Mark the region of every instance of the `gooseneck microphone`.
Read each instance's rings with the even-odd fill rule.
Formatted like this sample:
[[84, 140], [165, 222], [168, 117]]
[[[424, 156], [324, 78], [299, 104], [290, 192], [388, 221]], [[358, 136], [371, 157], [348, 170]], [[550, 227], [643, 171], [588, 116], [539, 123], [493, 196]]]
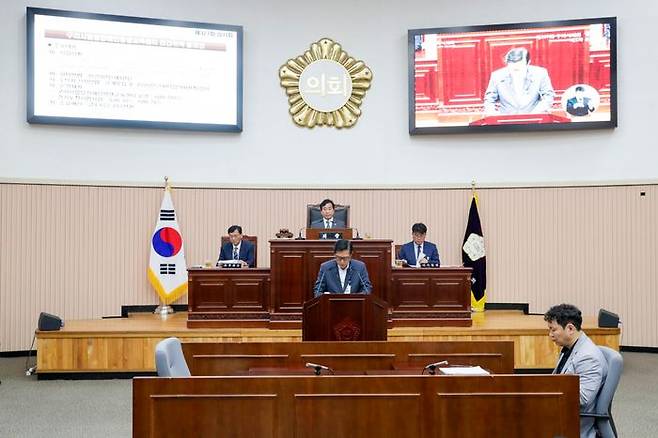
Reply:
[[353, 240], [363, 240], [363, 238], [361, 238], [359, 232], [358, 228], [354, 228], [354, 229], [356, 232], [356, 237], [353, 238]]
[[323, 292], [320, 290], [322, 287], [322, 283], [325, 275], [325, 271], [322, 271], [322, 273], [319, 280], [316, 284], [314, 288], [314, 295], [320, 294]]
[[300, 228], [298, 233], [298, 237], [295, 238], [295, 240], [305, 240], [305, 237], [302, 236], [302, 230], [306, 228], [305, 227], [301, 227], [303, 228]]
[[443, 361], [433, 363], [426, 365], [423, 369], [421, 373], [422, 376], [427, 369], [429, 373], [431, 375], [435, 375], [436, 373], [436, 368], [441, 365], [448, 365], [448, 361], [447, 360], [443, 360]]
[[316, 375], [321, 375], [322, 370], [328, 371], [332, 374], [334, 374], [334, 370], [329, 367], [319, 364], [308, 362], [305, 365], [306, 368], [310, 368], [314, 369], [315, 376]]

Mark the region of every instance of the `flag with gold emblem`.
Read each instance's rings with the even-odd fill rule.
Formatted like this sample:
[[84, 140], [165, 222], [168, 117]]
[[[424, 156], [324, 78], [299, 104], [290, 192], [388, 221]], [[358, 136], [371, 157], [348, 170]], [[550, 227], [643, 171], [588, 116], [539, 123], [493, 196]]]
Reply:
[[462, 254], [463, 266], [473, 268], [471, 283], [471, 307], [473, 311], [480, 312], [484, 311], [486, 299], [486, 254], [483, 234], [478, 209], [478, 199], [474, 190], [470, 206], [466, 228], [462, 248]]

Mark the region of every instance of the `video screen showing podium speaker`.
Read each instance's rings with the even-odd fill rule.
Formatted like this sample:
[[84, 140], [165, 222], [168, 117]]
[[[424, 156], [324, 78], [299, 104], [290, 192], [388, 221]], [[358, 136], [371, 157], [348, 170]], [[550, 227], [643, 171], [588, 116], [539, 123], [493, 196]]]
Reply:
[[599, 18], [593, 19], [409, 30], [409, 125], [410, 134], [435, 134], [457, 132], [551, 130], [605, 128], [614, 128], [617, 124], [616, 93], [616, 18]]

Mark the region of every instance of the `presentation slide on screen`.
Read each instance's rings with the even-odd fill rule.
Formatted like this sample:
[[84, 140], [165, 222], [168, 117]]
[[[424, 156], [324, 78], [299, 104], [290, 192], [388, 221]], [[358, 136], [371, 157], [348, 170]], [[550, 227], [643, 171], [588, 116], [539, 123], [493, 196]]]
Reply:
[[76, 18], [36, 14], [34, 24], [34, 116], [65, 117], [73, 118], [233, 125], [237, 122], [238, 76], [238, 34], [234, 31]]

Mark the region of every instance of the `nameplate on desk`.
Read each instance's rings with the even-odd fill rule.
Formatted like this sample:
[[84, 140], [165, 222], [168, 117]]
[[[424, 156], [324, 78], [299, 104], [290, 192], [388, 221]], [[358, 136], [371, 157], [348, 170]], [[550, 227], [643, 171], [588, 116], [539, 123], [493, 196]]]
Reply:
[[243, 267], [241, 261], [232, 260], [230, 261], [218, 261], [217, 263], [217, 267], [226, 268], [239, 268]]
[[343, 237], [343, 232], [330, 232], [332, 231], [324, 232], [324, 231], [319, 233], [319, 236], [318, 236], [320, 240], [335, 240], [342, 239]]

